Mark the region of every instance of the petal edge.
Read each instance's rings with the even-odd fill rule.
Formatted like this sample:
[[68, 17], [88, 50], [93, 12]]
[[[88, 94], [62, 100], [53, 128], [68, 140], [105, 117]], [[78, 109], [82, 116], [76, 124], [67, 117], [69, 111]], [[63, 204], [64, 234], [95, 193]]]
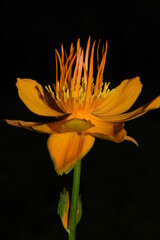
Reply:
[[50, 95], [49, 93], [45, 91], [41, 85], [34, 80], [30, 79], [23, 79], [17, 78], [17, 82], [16, 85], [18, 89], [18, 93], [20, 98], [23, 102], [29, 109], [31, 111], [38, 115], [45, 116], [59, 117], [65, 115], [65, 114], [58, 106], [55, 101]]
[[64, 173], [68, 174], [67, 173], [71, 171], [74, 167], [77, 161], [81, 159], [89, 152], [92, 147], [94, 143], [95, 139], [94, 137], [88, 135], [88, 136], [78, 134], [75, 132], [71, 133], [67, 133], [53, 134], [49, 136], [47, 144], [50, 155], [55, 167], [55, 172], [56, 170], [57, 174], [61, 175]]

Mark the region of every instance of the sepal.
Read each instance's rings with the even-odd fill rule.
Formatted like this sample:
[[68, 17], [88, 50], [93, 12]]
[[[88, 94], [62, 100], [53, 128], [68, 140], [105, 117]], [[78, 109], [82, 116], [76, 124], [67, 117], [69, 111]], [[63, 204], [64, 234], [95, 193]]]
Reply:
[[[61, 219], [62, 224], [64, 228], [68, 233], [69, 231], [69, 216], [70, 204], [69, 193], [64, 187], [63, 192], [60, 193], [60, 199], [59, 201], [58, 208], [57, 212]], [[82, 214], [82, 205], [81, 196], [79, 196], [77, 209], [76, 224], [78, 224], [81, 218]]]
[[69, 193], [64, 187], [63, 192], [60, 193], [60, 198], [58, 206], [58, 210], [57, 212], [61, 219], [62, 223], [62, 224], [66, 231], [68, 231], [68, 222], [69, 206]]

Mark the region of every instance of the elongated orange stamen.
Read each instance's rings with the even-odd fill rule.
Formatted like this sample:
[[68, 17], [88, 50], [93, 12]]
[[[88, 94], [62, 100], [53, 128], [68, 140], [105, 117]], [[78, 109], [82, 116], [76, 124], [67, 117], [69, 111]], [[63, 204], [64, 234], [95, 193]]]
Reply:
[[101, 88], [103, 80], [103, 74], [106, 61], [107, 51], [107, 43], [106, 41], [106, 46], [104, 51], [104, 55], [102, 56], [104, 56], [102, 60], [103, 64], [102, 63], [102, 68], [100, 78], [100, 83], [99, 84], [100, 88]]
[[55, 50], [55, 54], [56, 68], [56, 86], [55, 90], [57, 93], [58, 89], [57, 90], [58, 83], [58, 68], [57, 55], [56, 51]]
[[[71, 89], [72, 65], [70, 70], [68, 74], [68, 88]], [[71, 63], [72, 60], [73, 60], [72, 57], [73, 57], [73, 51], [74, 51], [73, 43], [71, 44], [71, 47], [70, 47], [70, 56], [71, 56], [69, 64]], [[77, 55], [77, 53], [75, 55]], [[70, 65], [69, 66], [70, 66]]]
[[[57, 50], [55, 51], [56, 61], [56, 85], [54, 88], [56, 93], [53, 92], [50, 86], [46, 87], [47, 90], [52, 96], [55, 100], [58, 106], [64, 111], [69, 114], [69, 113], [88, 112], [90, 113], [95, 108], [97, 104], [99, 104], [106, 95], [108, 90], [108, 86], [109, 85], [105, 84], [102, 90], [103, 78], [103, 74], [107, 51], [107, 42], [106, 46], [102, 52], [102, 59], [99, 64], [99, 49], [100, 41], [98, 42], [97, 51], [97, 66], [98, 70], [96, 80], [94, 86], [93, 71], [94, 57], [95, 41], [93, 42], [91, 52], [90, 58], [89, 59], [90, 43], [90, 39], [89, 37], [86, 48], [85, 58], [83, 60], [84, 52], [80, 46], [80, 39], [78, 39], [77, 44], [77, 49], [74, 55], [74, 49], [73, 44], [71, 44], [70, 51], [68, 57], [65, 51], [64, 53], [63, 45], [61, 45], [61, 57]], [[73, 74], [72, 73], [74, 62], [75, 64]], [[60, 74], [58, 80], [58, 69]], [[59, 70], [58, 67], [58, 60], [59, 62]], [[87, 71], [89, 66], [89, 72]]]
[[[73, 57], [70, 62], [67, 70], [65, 75], [64, 84], [65, 85], [67, 81], [67, 77], [68, 79], [68, 83], [70, 83], [71, 78], [70, 80], [70, 76], [72, 67], [74, 62], [77, 55], [77, 52]], [[68, 89], [69, 88], [70, 90], [70, 87], [69, 86], [72, 84], [69, 84]]]
[[75, 96], [78, 101], [79, 95], [79, 91], [81, 79], [82, 72], [83, 60], [83, 49], [80, 57], [79, 64], [79, 65], [77, 77], [76, 88]]
[[91, 55], [90, 60], [89, 73], [87, 85], [87, 95], [90, 100], [91, 94], [91, 88], [92, 82], [93, 78], [92, 80], [93, 74], [93, 62], [94, 54], [95, 40], [92, 46]]
[[84, 75], [84, 80], [87, 84], [88, 78], [88, 72], [87, 74], [88, 70], [88, 61], [89, 57], [90, 43], [90, 36], [87, 43], [85, 58], [85, 62], [84, 63], [86, 72], [85, 70]]
[[79, 64], [81, 54], [81, 50], [80, 48], [77, 56], [77, 57], [75, 69], [73, 75], [72, 83], [71, 86], [71, 90], [72, 94], [73, 94], [75, 87], [77, 74], [78, 70]]

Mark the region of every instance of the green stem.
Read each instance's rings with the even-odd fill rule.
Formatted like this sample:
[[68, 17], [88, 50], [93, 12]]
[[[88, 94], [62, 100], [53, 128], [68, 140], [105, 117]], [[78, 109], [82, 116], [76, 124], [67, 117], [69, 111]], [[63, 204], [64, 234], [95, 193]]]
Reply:
[[81, 169], [81, 160], [79, 160], [74, 168], [73, 179], [72, 193], [71, 204], [70, 212], [69, 225], [69, 240], [75, 240], [76, 238], [76, 222], [77, 210], [79, 194], [80, 183]]

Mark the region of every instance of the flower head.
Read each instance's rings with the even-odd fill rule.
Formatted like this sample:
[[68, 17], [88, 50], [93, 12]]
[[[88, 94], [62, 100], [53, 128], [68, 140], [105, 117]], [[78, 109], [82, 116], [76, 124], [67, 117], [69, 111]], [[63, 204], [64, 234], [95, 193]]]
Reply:
[[119, 143], [125, 140], [132, 141], [137, 145], [136, 140], [129, 136], [124, 128], [124, 122], [137, 118], [150, 110], [155, 109], [160, 107], [160, 95], [149, 103], [131, 112], [127, 112], [134, 103], [141, 92], [142, 86], [139, 77], [129, 79], [122, 81], [120, 85], [114, 89], [109, 90], [109, 83], [103, 82], [103, 74], [106, 60], [107, 50], [107, 42], [103, 49], [102, 54], [102, 58], [99, 64], [99, 43], [97, 49], [97, 72], [96, 79], [93, 78], [93, 73], [95, 42], [93, 44], [90, 52], [90, 37], [85, 52], [80, 45], [80, 40], [77, 41], [77, 48], [74, 54], [74, 49], [73, 44], [71, 44], [69, 56], [61, 46], [61, 55], [55, 50], [56, 68], [56, 80], [54, 86], [46, 86], [45, 89], [34, 80], [17, 78], [17, 83], [18, 93], [20, 98], [29, 109], [36, 114], [43, 116], [55, 117], [57, 121], [52, 121], [43, 123], [37, 122], [27, 122], [19, 120], [6, 120], [8, 124], [27, 129], [50, 134], [47, 145], [50, 155], [55, 167], [56, 172], [59, 174], [68, 173], [75, 165], [78, 160], [84, 157], [94, 144], [95, 137]]

